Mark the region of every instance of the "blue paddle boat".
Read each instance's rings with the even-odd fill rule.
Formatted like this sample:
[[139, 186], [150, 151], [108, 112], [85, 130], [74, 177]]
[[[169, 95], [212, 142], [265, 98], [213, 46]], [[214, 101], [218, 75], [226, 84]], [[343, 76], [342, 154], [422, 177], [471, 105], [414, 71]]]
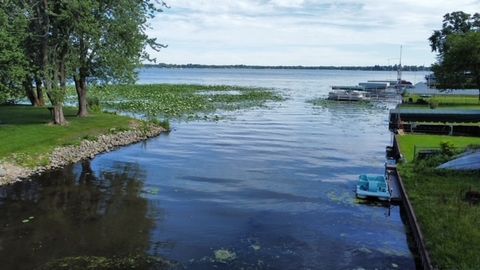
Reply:
[[377, 175], [365, 174], [359, 176], [359, 179], [356, 190], [356, 196], [363, 199], [370, 198], [375, 198], [381, 200], [389, 200], [391, 195], [389, 189], [388, 183], [384, 175]]

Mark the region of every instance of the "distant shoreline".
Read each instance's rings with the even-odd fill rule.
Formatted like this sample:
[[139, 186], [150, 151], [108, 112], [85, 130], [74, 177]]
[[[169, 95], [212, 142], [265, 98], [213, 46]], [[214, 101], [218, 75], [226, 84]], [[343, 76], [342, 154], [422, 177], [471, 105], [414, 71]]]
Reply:
[[[201, 69], [205, 68], [216, 69], [287, 69], [310, 70], [351, 70], [374, 71], [397, 71], [398, 67], [397, 65], [383, 66], [378, 65], [370, 66], [268, 66], [246, 65], [214, 65], [192, 64], [170, 64], [160, 63], [158, 64], [144, 64], [143, 67], [146, 68], [194, 68]], [[402, 66], [402, 71], [431, 71], [430, 67], [420, 66]]]

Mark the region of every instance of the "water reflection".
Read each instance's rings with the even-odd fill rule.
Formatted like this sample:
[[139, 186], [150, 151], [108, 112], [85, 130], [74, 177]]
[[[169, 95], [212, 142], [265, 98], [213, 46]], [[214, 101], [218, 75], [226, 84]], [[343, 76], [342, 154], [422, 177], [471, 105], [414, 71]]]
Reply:
[[151, 209], [146, 199], [141, 196], [144, 177], [144, 173], [138, 165], [120, 163], [111, 171], [105, 171], [98, 175], [93, 172], [88, 159], [78, 164], [47, 173], [30, 182], [25, 182], [2, 188], [0, 192], [0, 210], [2, 214], [0, 221], [0, 264], [3, 269], [33, 269], [52, 260], [72, 256], [126, 256], [145, 253], [150, 247], [150, 235], [155, 225], [155, 219], [149, 214], [154, 210], [156, 219], [162, 216], [159, 209]]

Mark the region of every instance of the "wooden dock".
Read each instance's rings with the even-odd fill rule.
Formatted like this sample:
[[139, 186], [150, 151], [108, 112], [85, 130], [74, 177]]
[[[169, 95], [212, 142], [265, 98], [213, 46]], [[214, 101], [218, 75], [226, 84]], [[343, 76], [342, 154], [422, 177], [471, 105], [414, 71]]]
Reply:
[[395, 204], [400, 204], [402, 201], [402, 194], [401, 196], [400, 186], [396, 171], [396, 168], [389, 168], [387, 165], [386, 171], [386, 175], [388, 179], [388, 182], [391, 194], [391, 202]]

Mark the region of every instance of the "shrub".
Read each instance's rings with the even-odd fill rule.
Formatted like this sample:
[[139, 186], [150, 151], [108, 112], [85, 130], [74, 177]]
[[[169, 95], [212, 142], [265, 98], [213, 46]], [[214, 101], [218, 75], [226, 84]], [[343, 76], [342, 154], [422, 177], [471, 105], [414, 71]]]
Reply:
[[440, 144], [441, 154], [445, 155], [446, 156], [453, 156], [455, 153], [455, 148], [453, 143], [449, 141], [442, 141]]
[[101, 111], [101, 107], [99, 98], [94, 96], [88, 96], [87, 99], [87, 104], [90, 111], [97, 112]]
[[425, 105], [429, 103], [424, 99], [423, 98], [419, 98], [418, 100], [417, 98], [416, 104], [418, 104]]

